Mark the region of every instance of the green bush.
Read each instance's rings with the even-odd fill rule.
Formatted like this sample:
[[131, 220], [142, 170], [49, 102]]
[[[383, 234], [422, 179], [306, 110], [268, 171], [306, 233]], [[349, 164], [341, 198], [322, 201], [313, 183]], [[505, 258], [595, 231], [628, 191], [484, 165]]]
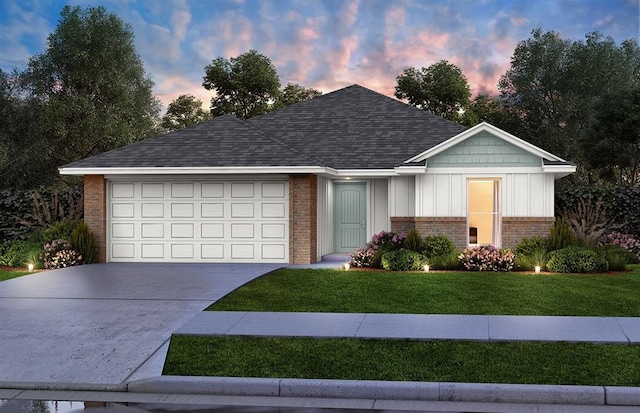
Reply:
[[428, 262], [431, 268], [435, 270], [460, 270], [464, 268], [459, 258], [459, 253], [454, 250], [448, 254], [444, 255], [438, 255], [428, 258]]
[[58, 240], [60, 239], [70, 241], [74, 230], [80, 223], [82, 221], [72, 220], [64, 220], [55, 223], [51, 226], [43, 231], [42, 232], [42, 243], [44, 244], [52, 242], [54, 240]]
[[407, 235], [403, 242], [403, 248], [412, 251], [420, 253], [421, 251], [422, 238], [418, 231], [414, 228], [412, 228]]
[[575, 235], [568, 220], [563, 217], [558, 217], [555, 221], [550, 233], [549, 240], [549, 250], [553, 251], [562, 249], [567, 247], [576, 245], [576, 240]]
[[384, 269], [392, 271], [399, 271], [422, 270], [427, 262], [426, 257], [414, 251], [403, 249], [388, 252], [382, 256], [382, 265]]
[[600, 255], [607, 261], [608, 265], [608, 269], [611, 271], [622, 271], [626, 270], [626, 265], [635, 261], [635, 255], [626, 250], [622, 247], [618, 245], [606, 245], [598, 248], [597, 250]]
[[549, 239], [545, 237], [536, 236], [528, 238], [523, 238], [517, 246], [515, 247], [514, 252], [515, 254], [520, 255], [531, 256], [534, 252], [542, 249], [548, 252], [549, 246]]
[[581, 247], [572, 246], [552, 252], [549, 255], [549, 260], [546, 265], [548, 270], [553, 272], [568, 273], [584, 273], [603, 272], [608, 270], [608, 264], [606, 259], [599, 253], [592, 249]]
[[430, 235], [423, 238], [422, 245], [421, 253], [426, 256], [430, 258], [439, 257], [446, 257], [450, 255], [455, 252], [455, 246], [451, 240], [445, 235], [437, 234], [439, 235]]
[[82, 258], [82, 262], [86, 264], [96, 263], [97, 259], [97, 252], [95, 246], [95, 239], [93, 235], [89, 230], [88, 226], [83, 221], [77, 223], [73, 231], [69, 240], [72, 247]]
[[29, 261], [35, 256], [39, 257], [43, 252], [42, 246], [40, 244], [19, 240], [14, 241], [10, 241], [0, 245], [0, 265], [12, 267], [25, 267], [30, 263], [37, 265], [39, 261], [35, 262]]

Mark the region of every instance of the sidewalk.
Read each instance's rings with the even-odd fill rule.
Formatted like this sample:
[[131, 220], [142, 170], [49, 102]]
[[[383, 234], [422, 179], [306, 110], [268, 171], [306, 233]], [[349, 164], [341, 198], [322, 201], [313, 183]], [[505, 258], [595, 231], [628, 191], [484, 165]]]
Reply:
[[303, 337], [391, 339], [496, 341], [535, 341], [552, 342], [556, 341], [625, 344], [640, 344], [640, 317], [589, 317], [450, 315], [314, 313], [240, 312], [203, 311], [177, 330], [174, 334], [205, 336], [233, 335], [267, 337]]

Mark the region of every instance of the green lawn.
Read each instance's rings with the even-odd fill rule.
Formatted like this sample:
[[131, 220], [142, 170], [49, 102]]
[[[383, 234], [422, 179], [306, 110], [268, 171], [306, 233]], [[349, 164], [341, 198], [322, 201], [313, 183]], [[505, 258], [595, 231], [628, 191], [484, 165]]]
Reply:
[[29, 272], [23, 269], [17, 269], [13, 270], [0, 270], [0, 281], [3, 281], [29, 274], [31, 274]]
[[203, 376], [315, 378], [329, 379], [504, 383], [594, 385], [640, 386], [640, 346], [521, 342], [505, 343], [488, 343], [461, 341], [428, 341], [288, 338], [209, 337], [173, 336], [163, 374], [168, 375], [194, 375]]
[[[348, 339], [219, 337], [173, 336], [163, 374], [181, 375], [316, 378], [341, 379], [560, 384], [640, 386], [640, 346], [526, 342], [492, 343], [461, 341], [368, 340]], [[620, 274], [574, 275], [503, 273], [396, 273], [365, 271], [280, 270], [262, 277], [242, 287], [209, 308], [213, 310], [415, 313], [549, 315], [611, 316], [640, 316], [640, 266], [632, 266], [632, 271]]]
[[630, 266], [632, 271], [619, 274], [580, 275], [456, 272], [403, 273], [364, 271], [301, 270], [282, 269], [262, 277], [242, 287], [211, 306], [208, 310], [231, 311], [282, 311], [437, 314], [526, 315], [621, 316], [640, 316], [640, 266]]

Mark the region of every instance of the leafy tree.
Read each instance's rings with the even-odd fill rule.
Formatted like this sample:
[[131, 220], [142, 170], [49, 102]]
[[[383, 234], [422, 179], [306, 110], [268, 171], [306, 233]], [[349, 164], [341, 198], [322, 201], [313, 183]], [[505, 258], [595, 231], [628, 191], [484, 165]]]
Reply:
[[534, 29], [530, 38], [518, 44], [511, 59], [511, 67], [501, 78], [499, 84], [501, 96], [518, 115], [520, 122], [517, 131], [511, 131], [522, 138], [577, 164], [581, 173], [571, 178], [592, 182], [595, 176], [587, 169], [583, 143], [595, 121], [597, 104], [602, 97], [616, 91], [632, 88], [639, 82], [640, 54], [636, 40], [626, 40], [618, 47], [612, 39], [596, 32], [587, 34], [585, 40], [573, 42], [561, 38], [557, 32], [543, 32], [539, 29]]
[[288, 83], [284, 89], [279, 92], [272, 106], [272, 109], [279, 109], [290, 105], [308, 100], [322, 95], [322, 92], [312, 88], [306, 88], [298, 84]]
[[189, 94], [180, 95], [180, 96], [169, 104], [167, 112], [162, 119], [162, 127], [167, 130], [171, 131], [192, 126], [209, 118], [209, 113], [202, 109], [202, 101]]
[[409, 68], [396, 78], [397, 82], [395, 96], [399, 99], [407, 100], [409, 104], [432, 113], [453, 121], [459, 120], [463, 111], [469, 107], [471, 94], [467, 80], [458, 67], [444, 60], [443, 60], [428, 67], [419, 69]]
[[203, 87], [208, 90], [214, 90], [216, 95], [211, 101], [211, 116], [215, 117], [225, 114], [232, 114], [241, 118], [248, 118], [269, 112], [271, 103], [278, 97], [280, 81], [276, 70], [270, 59], [254, 50], [250, 51], [234, 58], [227, 59], [220, 57], [213, 60], [211, 64], [206, 66]]
[[133, 32], [130, 26], [102, 7], [91, 7], [87, 8], [64, 6], [58, 25], [48, 38], [46, 51], [31, 58], [22, 78], [24, 85], [31, 94], [43, 104], [44, 132], [48, 150], [38, 154], [39, 158], [48, 159], [48, 175], [42, 178], [46, 179], [57, 176], [56, 168], [60, 165], [122, 146], [145, 138], [156, 132], [159, 121], [159, 103], [152, 93], [152, 82], [145, 73], [142, 62], [133, 45]]
[[597, 104], [594, 124], [586, 138], [584, 144], [587, 161], [590, 166], [599, 170], [602, 177], [617, 185], [638, 185], [640, 181], [640, 87], [632, 90], [623, 90], [606, 96]]
[[517, 115], [507, 103], [503, 99], [480, 93], [471, 102], [467, 110], [461, 116], [458, 122], [470, 127], [482, 122], [487, 122], [506, 131], [517, 129], [518, 120]]

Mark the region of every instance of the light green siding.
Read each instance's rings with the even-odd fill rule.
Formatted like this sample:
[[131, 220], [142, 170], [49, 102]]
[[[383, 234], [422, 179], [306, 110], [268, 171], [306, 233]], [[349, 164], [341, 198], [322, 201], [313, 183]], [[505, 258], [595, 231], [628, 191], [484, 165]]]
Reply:
[[440, 167], [537, 167], [541, 166], [541, 159], [536, 156], [501, 139], [487, 132], [481, 132], [476, 135], [471, 137], [449, 149], [434, 156], [426, 161], [429, 168]]

